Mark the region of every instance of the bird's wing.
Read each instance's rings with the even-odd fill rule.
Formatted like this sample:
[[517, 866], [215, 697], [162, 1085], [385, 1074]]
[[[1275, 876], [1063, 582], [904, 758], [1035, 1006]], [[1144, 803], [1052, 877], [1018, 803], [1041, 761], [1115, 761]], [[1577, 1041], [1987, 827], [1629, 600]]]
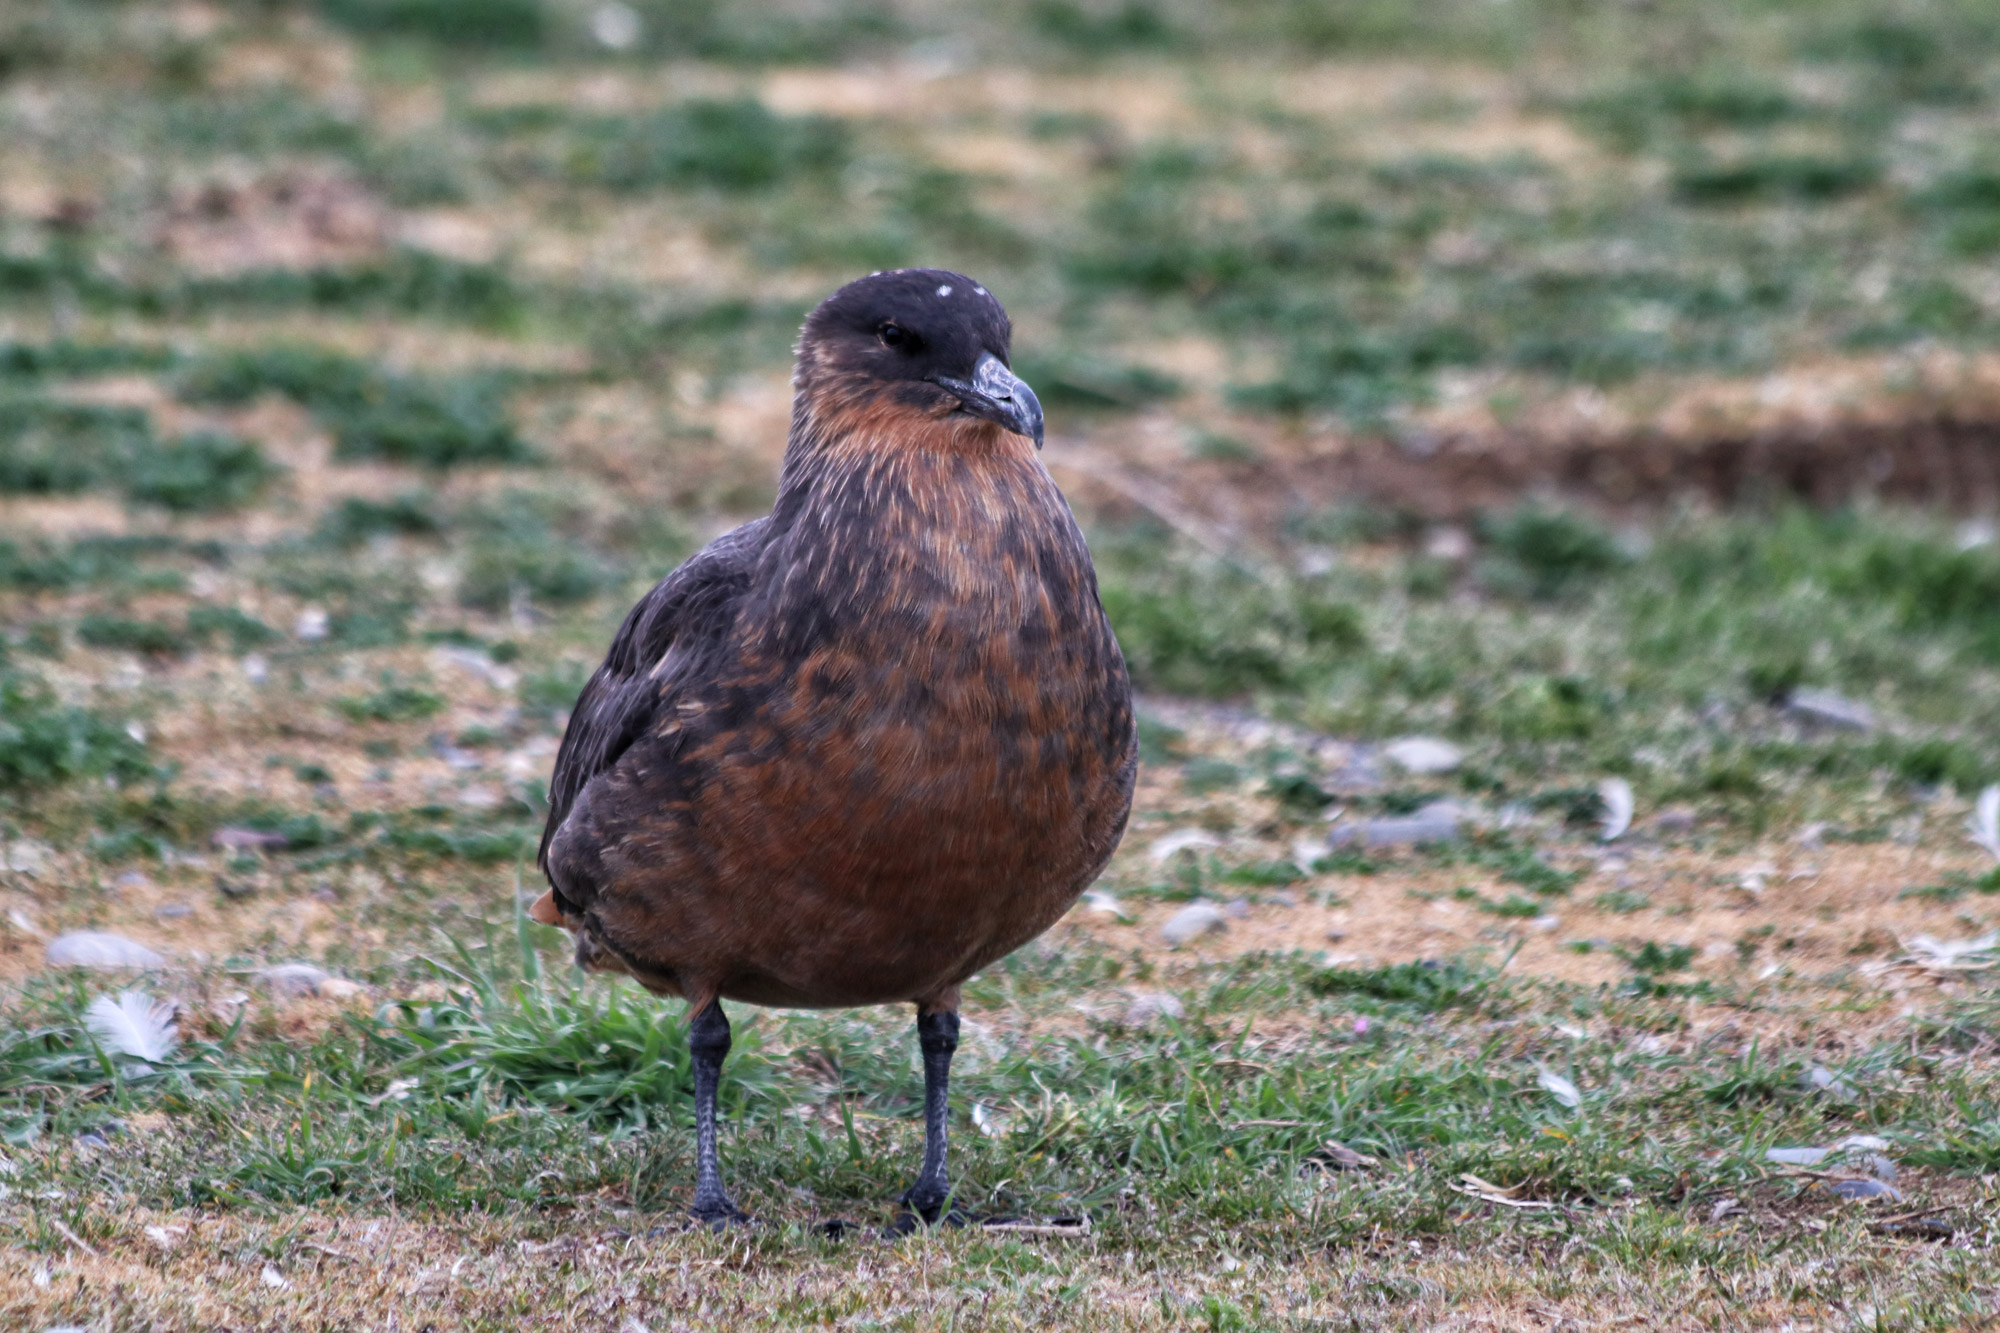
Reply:
[[655, 669], [676, 644], [720, 634], [746, 588], [765, 544], [769, 519], [760, 519], [724, 534], [687, 560], [647, 593], [625, 618], [604, 661], [584, 687], [571, 713], [547, 792], [550, 809], [537, 860], [546, 872], [549, 843], [567, 818], [579, 794], [593, 778], [610, 769], [655, 720], [662, 706], [662, 681]]

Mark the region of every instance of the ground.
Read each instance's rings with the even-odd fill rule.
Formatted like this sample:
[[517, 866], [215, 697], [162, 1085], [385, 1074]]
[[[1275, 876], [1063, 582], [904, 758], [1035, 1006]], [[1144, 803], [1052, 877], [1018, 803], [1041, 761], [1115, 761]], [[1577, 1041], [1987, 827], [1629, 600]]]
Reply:
[[[2000, 37], [1974, 2], [1574, 5], [1555, 0], [1446, 3], [594, 5], [529, 0], [23, 4], [0, 19], [0, 1323], [29, 1329], [1362, 1328], [1978, 1328], [2000, 1319], [2000, 836], [1979, 801], [2000, 776], [2000, 159]], [[854, 273], [910, 262], [975, 273], [1014, 313], [1017, 367], [1049, 406], [1048, 462], [1082, 517], [1143, 702], [1141, 792], [1124, 848], [1075, 913], [968, 987], [953, 1165], [966, 1205], [1009, 1226], [880, 1239], [918, 1157], [920, 1081], [908, 1013], [736, 1011], [723, 1143], [732, 1189], [761, 1225], [721, 1236], [682, 1228], [692, 1156], [682, 1015], [622, 982], [574, 974], [561, 936], [525, 921], [546, 781], [567, 707], [630, 601], [701, 542], [769, 505], [788, 411], [788, 348], [806, 308]], [[79, 930], [115, 932], [161, 960], [123, 973], [52, 966], [49, 946]], [[1411, 737], [1449, 745], [1449, 762], [1398, 764]], [[1422, 810], [1427, 840], [1379, 842]], [[1190, 907], [1217, 927], [1171, 943]]]

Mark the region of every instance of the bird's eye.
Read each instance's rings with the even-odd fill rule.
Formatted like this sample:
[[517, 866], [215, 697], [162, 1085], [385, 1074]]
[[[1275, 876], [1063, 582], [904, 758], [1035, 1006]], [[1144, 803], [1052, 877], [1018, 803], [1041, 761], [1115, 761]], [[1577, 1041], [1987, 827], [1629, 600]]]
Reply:
[[877, 331], [878, 337], [885, 346], [894, 349], [900, 349], [913, 345], [915, 338], [899, 325], [891, 321], [882, 323]]

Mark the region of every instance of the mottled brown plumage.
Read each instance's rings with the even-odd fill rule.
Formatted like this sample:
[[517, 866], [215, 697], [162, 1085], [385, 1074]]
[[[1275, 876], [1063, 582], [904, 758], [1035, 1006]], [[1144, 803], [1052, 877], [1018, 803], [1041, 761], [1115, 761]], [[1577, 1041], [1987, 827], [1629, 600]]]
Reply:
[[[809, 317], [800, 344], [791, 432], [774, 513], [719, 538], [664, 580], [631, 612], [577, 704], [556, 765], [541, 861], [553, 887], [536, 912], [573, 930], [585, 965], [626, 971], [725, 1027], [716, 999], [813, 1008], [914, 1000], [921, 1015], [954, 1015], [964, 980], [1052, 925], [1103, 867], [1125, 827], [1137, 753], [1127, 673], [1099, 601], [1090, 557], [1069, 509], [1039, 459], [1040, 406], [1005, 369], [1010, 330], [999, 304], [968, 278], [935, 270], [905, 270], [850, 283]], [[937, 1120], [936, 1191], [942, 1190], [942, 1119]], [[920, 1212], [934, 1213], [942, 1198], [912, 1197]], [[933, 1087], [942, 1117], [942, 1067]]]

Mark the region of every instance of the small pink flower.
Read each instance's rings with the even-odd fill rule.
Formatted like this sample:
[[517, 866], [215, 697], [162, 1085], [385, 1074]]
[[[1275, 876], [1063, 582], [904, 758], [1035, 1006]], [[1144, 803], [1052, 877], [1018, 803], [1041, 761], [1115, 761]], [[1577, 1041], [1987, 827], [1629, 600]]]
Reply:
[[1357, 1037], [1366, 1035], [1369, 1030], [1369, 1023], [1368, 1019], [1364, 1017], [1354, 1019], [1353, 1028], [1354, 1033]]

